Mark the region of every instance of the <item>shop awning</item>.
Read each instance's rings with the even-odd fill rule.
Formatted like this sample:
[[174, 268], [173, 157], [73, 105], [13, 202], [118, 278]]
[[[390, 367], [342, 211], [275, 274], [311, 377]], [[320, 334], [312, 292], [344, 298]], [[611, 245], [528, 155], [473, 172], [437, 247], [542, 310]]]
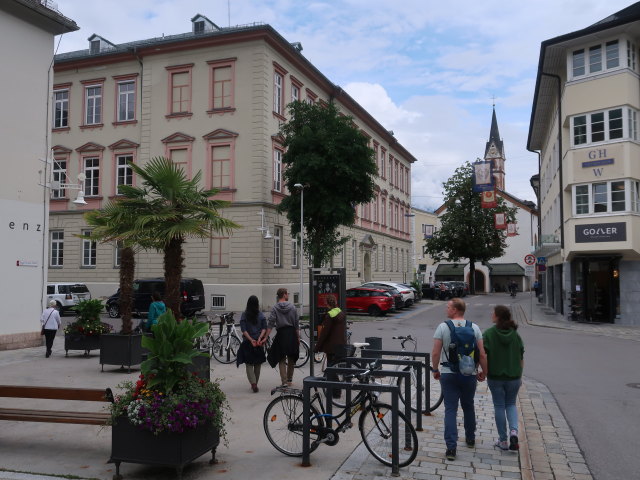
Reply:
[[489, 268], [491, 276], [523, 276], [525, 272], [523, 267], [516, 263], [512, 263], [496, 264], [488, 263]]
[[441, 277], [456, 277], [458, 276], [462, 279], [464, 275], [465, 264], [460, 263], [458, 264], [440, 264], [437, 268], [435, 274], [436, 278]]

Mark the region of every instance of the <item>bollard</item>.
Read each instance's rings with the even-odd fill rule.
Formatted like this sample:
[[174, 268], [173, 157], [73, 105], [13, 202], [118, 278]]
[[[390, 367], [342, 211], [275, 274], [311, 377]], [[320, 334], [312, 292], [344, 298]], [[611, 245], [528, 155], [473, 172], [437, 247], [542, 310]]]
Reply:
[[[382, 337], [366, 337], [365, 340], [366, 343], [370, 343], [366, 350], [382, 350]], [[372, 358], [381, 358], [382, 356], [381, 354], [368, 352], [368, 355]]]

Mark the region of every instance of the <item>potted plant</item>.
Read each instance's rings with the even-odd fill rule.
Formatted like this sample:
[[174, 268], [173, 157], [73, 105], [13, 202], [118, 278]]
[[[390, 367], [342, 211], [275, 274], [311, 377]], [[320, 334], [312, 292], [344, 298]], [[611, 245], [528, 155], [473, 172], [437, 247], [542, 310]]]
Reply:
[[208, 451], [212, 452], [211, 464], [215, 463], [215, 452], [221, 437], [224, 438], [227, 403], [226, 398], [218, 383], [204, 380], [188, 370], [195, 357], [206, 355], [195, 349], [193, 340], [203, 335], [208, 324], [189, 321], [176, 322], [172, 312], [168, 311], [159, 318], [159, 323], [153, 327], [154, 337], [145, 336], [142, 341], [144, 347], [149, 350], [148, 359], [141, 364], [141, 374], [137, 383], [127, 382], [119, 385], [124, 391], [115, 397], [111, 409], [112, 441], [111, 462], [116, 464], [116, 478], [119, 478], [119, 467], [121, 462], [138, 463], [174, 467], [180, 476], [184, 466]]
[[83, 300], [73, 307], [77, 316], [77, 320], [69, 324], [64, 328], [66, 357], [69, 350], [83, 350], [85, 355], [89, 355], [90, 351], [100, 348], [100, 338], [101, 334], [108, 333], [112, 327], [108, 324], [100, 321], [100, 312], [104, 309], [100, 299], [92, 299], [90, 300]]

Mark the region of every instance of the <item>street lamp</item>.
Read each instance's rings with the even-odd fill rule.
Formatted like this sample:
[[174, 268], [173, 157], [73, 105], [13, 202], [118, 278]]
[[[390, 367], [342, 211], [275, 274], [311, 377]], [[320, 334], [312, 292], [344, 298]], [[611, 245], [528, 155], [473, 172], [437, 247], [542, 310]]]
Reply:
[[411, 213], [405, 213], [405, 217], [411, 218], [410, 230], [411, 244], [412, 256], [411, 258], [412, 262], [411, 264], [412, 268], [413, 280], [417, 280], [417, 275], [415, 263], [416, 254], [415, 253], [415, 214]]
[[69, 183], [61, 183], [58, 181], [52, 181], [48, 187], [52, 190], [60, 190], [64, 189], [79, 190], [76, 199], [71, 203], [78, 205], [87, 205], [87, 203], [84, 199], [84, 182], [86, 178], [85, 173], [79, 173], [77, 176], [78, 182], [77, 184]]
[[303, 252], [304, 238], [304, 217], [303, 213], [304, 205], [304, 188], [308, 186], [300, 183], [293, 184], [296, 189], [300, 190], [301, 198], [300, 211], [300, 253], [299, 251], [300, 259], [299, 263], [300, 273], [300, 318], [303, 314], [304, 296], [303, 284], [304, 280], [304, 256]]

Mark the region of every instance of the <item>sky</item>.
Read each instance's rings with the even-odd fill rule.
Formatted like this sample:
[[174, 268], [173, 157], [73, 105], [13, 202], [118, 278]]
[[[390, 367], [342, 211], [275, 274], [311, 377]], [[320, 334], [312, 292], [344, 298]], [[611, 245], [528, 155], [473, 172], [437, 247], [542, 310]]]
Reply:
[[537, 172], [537, 155], [526, 150], [526, 145], [541, 42], [548, 39], [584, 28], [632, 4], [628, 1], [612, 0], [448, 0], [261, 0], [56, 0], [60, 12], [80, 25], [80, 31], [58, 37], [57, 53], [87, 49], [89, 37], [95, 33], [116, 44], [191, 31], [190, 19], [199, 12], [221, 27], [250, 24], [255, 22], [268, 23], [290, 42], [301, 42], [304, 56], [335, 84], [340, 86], [383, 125], [418, 160], [412, 166], [412, 206], [431, 211], [441, 205], [444, 183], [460, 165], [483, 157], [490, 130], [492, 107], [494, 103], [500, 132], [505, 148], [505, 191], [523, 200], [536, 200], [528, 179]]

